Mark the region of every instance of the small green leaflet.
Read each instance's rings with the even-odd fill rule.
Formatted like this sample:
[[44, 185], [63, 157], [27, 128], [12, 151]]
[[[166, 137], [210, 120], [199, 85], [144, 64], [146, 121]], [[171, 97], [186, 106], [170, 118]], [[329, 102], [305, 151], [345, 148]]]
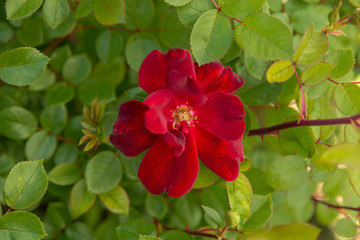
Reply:
[[258, 10], [262, 7], [265, 1], [266, 0], [219, 0], [219, 7], [221, 7], [221, 11], [226, 15], [233, 18], [242, 18], [247, 16], [252, 13], [253, 13]]
[[164, 1], [170, 5], [177, 7], [179, 7], [187, 4], [191, 2], [193, 0], [166, 0]]
[[42, 223], [39, 218], [35, 215], [31, 213], [22, 211], [16, 211], [14, 212], [10, 212], [3, 216], [0, 216], [0, 239], [8, 240], [9, 239], [18, 239], [35, 240], [39, 240], [48, 234], [46, 234]]
[[282, 82], [287, 80], [290, 78], [291, 78], [295, 71], [291, 61], [289, 60], [282, 60], [274, 63], [268, 68], [266, 75], [267, 80], [271, 83], [274, 82]]
[[56, 29], [69, 15], [70, 9], [67, 0], [45, 0], [45, 2], [42, 9], [43, 13], [44, 20], [52, 29]]
[[94, 7], [94, 13], [95, 17], [99, 22], [101, 24], [106, 25], [110, 25], [122, 23], [125, 23], [125, 1], [123, 0], [95, 0]]
[[338, 49], [332, 52], [326, 56], [325, 60], [330, 63], [334, 65], [335, 65], [335, 67], [332, 71], [330, 75], [330, 78], [335, 79], [345, 76], [349, 71], [351, 71], [355, 62], [353, 52], [351, 48], [347, 49]]
[[21, 162], [15, 165], [10, 172], [5, 181], [4, 188], [5, 203], [15, 209], [25, 209], [35, 204], [42, 198], [46, 191], [48, 184], [48, 179], [45, 171], [43, 165], [43, 160], [38, 160], [34, 161], [29, 161]]
[[247, 53], [251, 56], [263, 60], [270, 60], [287, 59], [292, 60], [293, 56], [293, 49], [292, 36], [289, 28], [278, 19], [263, 13], [254, 13], [244, 18], [242, 22], [235, 29], [235, 39], [238, 45]]
[[7, 0], [6, 3], [5, 7], [7, 16], [7, 19], [18, 19], [30, 16], [32, 14], [40, 7], [43, 2], [43, 0], [29, 0], [25, 1], [11, 0]]
[[98, 195], [100, 199], [108, 209], [110, 211], [117, 214], [122, 214], [128, 216], [129, 212], [130, 202], [129, 198], [126, 192], [122, 187], [118, 186], [117, 185], [114, 189], [106, 193], [103, 193]]
[[197, 62], [200, 65], [222, 58], [226, 53], [231, 45], [232, 33], [230, 24], [227, 18], [220, 12], [215, 9], [207, 11], [201, 15], [194, 25], [191, 35], [190, 42], [192, 51]]
[[223, 223], [223, 221], [220, 216], [218, 212], [214, 209], [206, 206], [202, 206], [203, 209], [205, 213], [205, 220], [208, 225], [212, 228], [218, 229], [222, 227]]
[[37, 50], [33, 48], [27, 47], [23, 47], [21, 48], [11, 49], [0, 54], [0, 78], [7, 83], [12, 85], [21, 86], [28, 85], [38, 79], [44, 70], [49, 60], [48, 58]]

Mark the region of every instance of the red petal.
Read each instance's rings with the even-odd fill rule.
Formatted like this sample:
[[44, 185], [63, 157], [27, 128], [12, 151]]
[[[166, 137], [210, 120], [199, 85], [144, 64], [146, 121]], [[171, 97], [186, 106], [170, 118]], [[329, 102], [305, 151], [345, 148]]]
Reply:
[[144, 102], [149, 108], [145, 113], [145, 122], [147, 129], [154, 133], [159, 134], [163, 134], [167, 133], [168, 129], [167, 125], [171, 118], [171, 110], [176, 109], [176, 98], [174, 94], [171, 90], [167, 89], [162, 89], [152, 93], [146, 98]]
[[185, 75], [184, 74], [174, 70], [170, 72], [169, 77], [169, 87], [176, 95], [178, 100], [178, 104], [188, 104], [193, 107], [199, 106], [205, 103], [206, 99], [207, 99], [205, 95], [203, 93], [197, 82], [192, 78]]
[[195, 66], [196, 74], [196, 78], [199, 84], [205, 93], [211, 93], [209, 92], [219, 91], [219, 90], [224, 92], [231, 93], [235, 91], [239, 88], [244, 84], [244, 80], [235, 73], [234, 73], [230, 67], [224, 67], [221, 63], [217, 61], [200, 66], [200, 68], [196, 63]]
[[239, 172], [239, 163], [244, 160], [242, 142], [242, 138], [235, 141], [222, 140], [204, 130], [199, 127], [194, 127], [194, 136], [195, 134], [197, 148], [200, 160], [205, 164], [208, 168], [219, 176], [227, 181], [231, 181], [235, 180], [238, 176]]
[[146, 92], [150, 93], [159, 89], [167, 88], [167, 55], [162, 53], [158, 50], [154, 50], [149, 53], [142, 63], [139, 72], [139, 86], [145, 90]]
[[151, 146], [156, 139], [156, 135], [147, 130], [145, 126], [144, 117], [144, 112], [149, 108], [141, 102], [137, 101], [128, 101], [130, 102], [123, 103], [120, 107], [119, 114], [117, 119], [114, 125], [113, 132], [110, 137], [110, 142], [126, 156], [135, 156], [142, 152]]
[[146, 188], [153, 194], [159, 194], [164, 191], [168, 191], [168, 195], [172, 197], [177, 197], [185, 194], [190, 191], [196, 179], [198, 172], [198, 159], [195, 141], [193, 135], [190, 133], [186, 135], [186, 146], [184, 151], [180, 156], [176, 158], [173, 153], [173, 147], [167, 144], [162, 136], [159, 136], [158, 138], [147, 153], [140, 165], [138, 174], [139, 178]]
[[225, 93], [218, 91], [207, 95], [208, 99], [207, 102], [195, 111], [198, 121], [198, 125], [207, 131], [222, 139], [229, 140], [233, 141], [239, 139], [243, 135], [245, 128], [245, 124], [244, 117], [245, 115], [243, 105], [240, 99], [236, 96], [232, 94]]
[[175, 130], [170, 130], [169, 132], [164, 135], [164, 139], [167, 144], [173, 147], [174, 147], [174, 156], [176, 157], [180, 156], [183, 152], [185, 148], [185, 146], [186, 140], [184, 135], [182, 132]]
[[171, 71], [175, 70], [181, 73], [186, 76], [192, 77], [194, 80], [196, 76], [195, 73], [194, 66], [191, 55], [189, 51], [184, 49], [171, 49], [166, 53], [162, 53], [157, 50], [152, 51], [144, 60], [140, 68], [139, 75], [139, 86], [149, 93], [163, 88], [167, 88], [168, 84], [168, 75]]
[[171, 197], [179, 197], [185, 194], [190, 191], [197, 177], [198, 173], [199, 163], [197, 150], [194, 136], [191, 131], [186, 135], [186, 143], [184, 152], [178, 157], [176, 159], [175, 163], [173, 167], [173, 173], [171, 176], [171, 181], [168, 190], [168, 195]]

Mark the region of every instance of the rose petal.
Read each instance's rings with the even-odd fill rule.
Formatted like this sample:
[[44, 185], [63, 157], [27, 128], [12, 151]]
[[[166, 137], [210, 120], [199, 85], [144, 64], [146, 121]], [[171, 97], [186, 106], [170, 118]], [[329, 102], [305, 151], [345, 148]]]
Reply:
[[197, 82], [192, 78], [185, 75], [184, 74], [174, 70], [169, 73], [169, 87], [176, 95], [178, 104], [187, 104], [193, 107], [199, 106], [205, 103], [206, 99], [207, 99], [205, 95], [203, 93]]
[[218, 91], [207, 95], [208, 99], [207, 102], [195, 111], [195, 116], [196, 114], [198, 122], [197, 124], [205, 130], [209, 132], [222, 139], [234, 141], [241, 137], [244, 133], [245, 127], [244, 115], [245, 117], [244, 108], [240, 98], [232, 94], [225, 93]]
[[163, 136], [159, 136], [158, 138], [147, 153], [140, 165], [138, 174], [139, 178], [146, 188], [153, 194], [159, 194], [164, 191], [168, 191], [168, 195], [172, 197], [177, 197], [185, 194], [190, 191], [196, 179], [198, 172], [198, 159], [195, 141], [193, 135], [190, 133], [186, 135], [186, 140], [185, 149], [179, 157], [175, 157], [173, 153], [174, 150], [172, 146], [168, 145], [165, 141]]
[[197, 64], [195, 64], [196, 76], [197, 81], [202, 89], [203, 89], [204, 93], [208, 93], [221, 90], [220, 91], [231, 93], [235, 91], [239, 88], [244, 84], [244, 80], [235, 73], [234, 73], [230, 67], [224, 67], [220, 62], [216, 61], [211, 63], [206, 64], [199, 67]]
[[137, 155], [145, 150], [150, 147], [155, 140], [157, 136], [146, 129], [144, 119], [144, 112], [149, 109], [146, 105], [141, 102], [137, 101], [129, 101], [121, 105], [118, 117], [114, 125], [113, 129], [113, 133], [110, 137], [110, 142], [125, 155], [133, 157]]
[[154, 50], [149, 53], [143, 61], [140, 68], [139, 73], [139, 86], [149, 93], [163, 88], [167, 88], [167, 73], [168, 75], [167, 66], [167, 55], [162, 53], [158, 50]]
[[181, 132], [180, 131], [171, 129], [168, 133], [164, 134], [164, 139], [166, 143], [174, 148], [174, 156], [177, 157], [181, 155], [185, 148], [186, 139], [185, 138], [184, 134]]
[[173, 173], [171, 177], [171, 181], [168, 190], [168, 195], [171, 197], [179, 197], [189, 192], [196, 180], [198, 174], [199, 164], [198, 155], [194, 136], [191, 131], [189, 134], [186, 134], [186, 143], [184, 152], [180, 156], [176, 158], [175, 163], [173, 167]]
[[144, 102], [149, 108], [145, 113], [145, 122], [147, 129], [154, 133], [159, 134], [163, 134], [167, 133], [168, 129], [168, 123], [171, 119], [171, 110], [176, 109], [176, 98], [174, 94], [171, 90], [167, 89], [162, 89], [152, 93], [146, 98]]
[[168, 75], [171, 71], [175, 70], [181, 73], [185, 76], [191, 77], [194, 79], [196, 78], [193, 61], [191, 55], [189, 51], [184, 49], [174, 49], [170, 49], [167, 53], [162, 53], [157, 50], [152, 51], [144, 60], [140, 68], [139, 73], [139, 86], [149, 93], [150, 93], [163, 88], [167, 88], [168, 84]]
[[204, 130], [199, 127], [194, 127], [194, 133], [198, 152], [200, 160], [205, 164], [208, 168], [219, 176], [227, 181], [231, 181], [235, 180], [238, 176], [239, 172], [239, 163], [244, 160], [242, 142], [242, 138], [235, 141], [222, 140]]

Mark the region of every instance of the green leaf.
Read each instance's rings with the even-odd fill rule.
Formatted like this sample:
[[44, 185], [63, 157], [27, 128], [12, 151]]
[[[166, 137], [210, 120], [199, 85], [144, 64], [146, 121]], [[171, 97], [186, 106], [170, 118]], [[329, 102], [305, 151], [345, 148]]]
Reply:
[[65, 230], [65, 239], [68, 240], [68, 239], [75, 240], [94, 239], [91, 229], [86, 225], [82, 223], [78, 222], [75, 223], [70, 226], [70, 227]]
[[294, 61], [296, 65], [303, 66], [307, 66], [317, 62], [323, 57], [328, 49], [329, 42], [327, 37], [325, 33], [321, 31], [314, 31], [314, 24], [311, 24], [306, 31], [294, 54]]
[[72, 218], [75, 219], [77, 218], [86, 212], [92, 207], [95, 202], [97, 196], [91, 193], [87, 190], [85, 181], [83, 179], [79, 181], [73, 186], [73, 187], [70, 194], [70, 207]]
[[192, 236], [184, 232], [177, 230], [172, 230], [168, 231], [162, 232], [161, 237], [161, 239], [166, 240], [172, 240], [176, 239], [187, 240], [193, 240]]
[[44, 90], [51, 86], [56, 80], [56, 78], [55, 74], [48, 69], [46, 68], [44, 72], [40, 75], [40, 77], [29, 85], [29, 89], [32, 91], [39, 91]]
[[60, 47], [53, 51], [51, 55], [50, 56], [51, 58], [50, 65], [55, 71], [60, 72], [62, 71], [65, 61], [71, 56], [72, 52], [69, 46], [70, 45], [65, 45], [61, 47]]
[[329, 78], [335, 79], [340, 78], [344, 76], [350, 71], [351, 71], [355, 63], [354, 58], [353, 52], [351, 48], [347, 49], [338, 49], [332, 52], [326, 56], [325, 61], [326, 61], [334, 65], [335, 65], [335, 67], [331, 73]]
[[219, 0], [219, 7], [221, 7], [221, 11], [226, 15], [233, 18], [242, 18], [247, 16], [252, 13], [256, 12], [257, 10], [261, 9], [265, 1], [266, 0]]
[[212, 228], [217, 229], [222, 227], [223, 223], [223, 221], [220, 216], [218, 212], [214, 209], [206, 206], [202, 206], [203, 209], [205, 213], [205, 220], [208, 225]]
[[115, 31], [105, 30], [99, 34], [96, 41], [96, 50], [97, 54], [102, 62], [109, 64], [109, 63], [113, 62], [120, 53], [122, 50], [124, 44], [124, 40], [122, 36], [119, 32]]
[[98, 21], [100, 23], [104, 25], [110, 25], [122, 23], [125, 23], [125, 1], [123, 0], [93, 0], [95, 1], [94, 6], [94, 13], [95, 17]]
[[270, 234], [271, 238], [270, 239], [293, 240], [316, 240], [321, 230], [321, 229], [311, 225], [303, 223], [292, 223], [294, 224], [283, 225], [277, 226], [271, 229]]
[[1, 53], [0, 56], [0, 78], [5, 82], [12, 85], [21, 86], [28, 85], [38, 79], [44, 70], [49, 60], [48, 58], [37, 50], [33, 48], [27, 47], [23, 47], [9, 50]]
[[71, 217], [69, 213], [66, 205], [62, 203], [55, 202], [51, 202], [48, 206], [48, 207], [46, 211], [46, 216], [53, 225], [59, 229], [63, 229], [67, 227], [66, 226], [70, 224], [71, 220]]
[[273, 63], [268, 69], [266, 75], [267, 80], [271, 83], [276, 82], [281, 82], [286, 81], [291, 78], [295, 71], [291, 61], [289, 60], [283, 60]]
[[195, 198], [190, 195], [185, 195], [184, 197], [178, 198], [175, 204], [175, 209], [176, 215], [184, 226], [189, 226], [190, 228], [194, 228], [198, 225], [201, 220], [203, 216], [203, 213], [201, 209], [200, 205], [196, 200], [196, 198]]
[[115, 100], [115, 89], [113, 85], [109, 82], [105, 80], [93, 78], [86, 80], [80, 87], [78, 92], [78, 96], [82, 103], [85, 104], [90, 105], [92, 100], [98, 97], [99, 100], [105, 100], [107, 103]]
[[358, 0], [349, 0], [350, 3], [355, 7], [359, 8], [360, 6], [360, 1]]
[[79, 18], [86, 17], [92, 11], [93, 11], [94, 4], [94, 0], [81, 0], [77, 6], [76, 9], [74, 16], [74, 17]]
[[161, 239], [155, 236], [149, 236], [139, 235], [139, 236], [138, 240], [161, 240]]
[[22, 27], [17, 31], [17, 35], [19, 42], [26, 46], [30, 46], [35, 47], [43, 43], [44, 40], [43, 35], [43, 27], [41, 22], [37, 20], [31, 18], [27, 18], [23, 20], [22, 21]]
[[126, 59], [129, 65], [133, 70], [138, 71], [144, 59], [152, 50], [157, 49], [161, 49], [161, 48], [157, 40], [153, 35], [142, 32], [136, 34], [134, 34], [129, 38], [127, 43], [125, 47], [125, 53]]
[[[7, 173], [13, 166], [15, 162], [14, 158], [6, 154], [1, 154], [0, 157], [0, 174], [3, 173]], [[1, 191], [0, 193], [1, 195]]]
[[360, 112], [360, 88], [354, 84], [341, 84], [337, 85], [334, 91], [334, 97], [337, 108], [344, 114], [350, 116], [350, 115], [354, 115]]
[[64, 186], [67, 185], [71, 185], [78, 181], [81, 177], [81, 173], [80, 169], [77, 165], [69, 163], [65, 163], [55, 166], [49, 173], [49, 181], [58, 185]]
[[73, 163], [75, 162], [77, 158], [78, 150], [76, 146], [72, 144], [66, 143], [62, 143], [57, 149], [54, 156], [54, 162], [57, 164], [69, 163]]
[[189, 47], [190, 31], [183, 26], [180, 22], [177, 15], [175, 10], [173, 11], [169, 11], [162, 15], [159, 21], [159, 28], [163, 30], [160, 33], [160, 39], [167, 47], [172, 48], [181, 48], [188, 49]]
[[216, 174], [215, 174], [200, 161], [199, 162], [199, 172], [196, 180], [193, 186], [194, 189], [199, 189], [208, 187], [213, 184], [220, 179], [219, 178]]
[[56, 106], [49, 106], [44, 109], [41, 113], [40, 120], [40, 122], [42, 126], [45, 130], [49, 131], [54, 134], [58, 134], [65, 128], [67, 120], [67, 110], [65, 106], [63, 105], [60, 105]]
[[62, 71], [64, 79], [74, 84], [79, 84], [89, 77], [91, 70], [91, 63], [88, 57], [84, 54], [79, 54], [81, 55], [76, 55], [72, 56], [65, 61]]
[[[251, 56], [263, 60], [270, 60], [287, 59], [291, 60], [293, 56], [292, 36], [288, 27], [278, 19], [263, 13], [253, 13], [242, 20], [244, 21], [235, 28], [235, 39], [238, 45], [247, 53]], [[271, 28], [267, 27], [271, 25]]]
[[57, 82], [51, 86], [46, 92], [45, 97], [46, 102], [50, 105], [56, 105], [65, 104], [69, 102], [75, 95], [75, 89], [71, 86], [67, 84], [64, 82]]
[[187, 4], [193, 0], [166, 0], [164, 1], [170, 5], [177, 7], [179, 7]]
[[47, 235], [44, 230], [43, 224], [37, 216], [29, 212], [17, 211], [13, 212], [10, 212], [0, 217], [0, 238], [5, 240], [12, 239], [40, 240]]
[[[265, 71], [267, 67], [267, 63], [263, 61], [258, 60], [254, 58], [253, 58], [247, 54], [245, 54], [245, 65], [248, 71], [251, 75], [257, 79], [261, 80]], [[231, 50], [230, 48], [229, 53]], [[235, 46], [237, 46], [236, 43]]]
[[45, 0], [45, 2], [42, 9], [44, 21], [53, 29], [56, 29], [69, 15], [70, 10], [69, 7], [67, 0]]
[[308, 181], [306, 183], [297, 188], [291, 190], [287, 192], [287, 206], [291, 209], [297, 209], [305, 207], [307, 203], [311, 200], [312, 188], [311, 183], [312, 182]]
[[117, 214], [123, 214], [127, 216], [128, 216], [130, 203], [129, 198], [126, 192], [122, 187], [118, 186], [117, 185], [114, 189], [106, 193], [103, 193], [98, 195], [100, 199], [109, 210], [110, 211]]
[[321, 159], [318, 161], [321, 163], [329, 165], [337, 165], [342, 164], [347, 166], [350, 168], [360, 168], [360, 163], [358, 160], [360, 153], [360, 146], [356, 144], [340, 144], [330, 148], [321, 155]]
[[246, 219], [250, 216], [250, 204], [253, 198], [253, 194], [252, 187], [249, 181], [245, 175], [241, 173], [240, 172], [238, 177], [235, 181], [231, 182], [226, 182], [226, 186], [228, 194], [229, 202], [231, 210], [237, 215], [239, 216], [239, 222], [235, 224], [238, 225], [241, 223], [244, 223]]
[[349, 169], [348, 167], [348, 175], [351, 185], [358, 196], [360, 196], [360, 169]]
[[44, 0], [29, 0], [25, 1], [11, 0], [7, 0], [5, 6], [6, 11], [7, 19], [18, 19], [23, 18], [29, 16], [35, 12], [41, 5], [43, 1]]
[[55, 136], [47, 134], [45, 131], [39, 131], [35, 133], [27, 140], [27, 141], [25, 145], [25, 155], [28, 160], [44, 159], [45, 161], [49, 159], [53, 154], [55, 151], [57, 142]]
[[149, 194], [146, 196], [145, 203], [145, 209], [148, 214], [152, 217], [160, 219], [160, 220], [164, 218], [168, 210], [168, 209], [167, 205], [164, 199], [160, 196]]
[[126, 22], [126, 27], [132, 30], [140, 29], [144, 29], [150, 25], [154, 16], [155, 9], [154, 8], [154, 3], [150, 0], [125, 0], [126, 6], [126, 14], [125, 18]]
[[209, 0], [203, 1], [205, 0], [192, 0], [190, 3], [184, 6], [177, 8], [179, 19], [182, 24], [186, 27], [191, 29], [192, 28], [194, 24], [201, 15], [208, 10], [212, 9], [216, 9], [213, 3]]
[[90, 192], [98, 194], [100, 193], [104, 193], [108, 192], [113, 189], [120, 182], [122, 175], [122, 169], [121, 164], [119, 158], [115, 156], [115, 154], [109, 151], [103, 151], [98, 154], [91, 159], [86, 166], [85, 175], [87, 186]]
[[10, 41], [13, 37], [14, 36], [14, 32], [12, 28], [6, 22], [0, 21], [0, 43], [6, 43]]
[[214, 9], [207, 11], [201, 15], [194, 25], [191, 35], [190, 42], [192, 51], [197, 62], [201, 65], [210, 62], [214, 61], [223, 57], [226, 53], [231, 45], [232, 33], [230, 24], [227, 18], [219, 11]]
[[319, 84], [327, 79], [334, 67], [335, 66], [331, 64], [326, 62], [318, 62], [316, 64], [306, 68], [301, 75], [300, 80], [307, 86], [314, 86]]
[[[308, 110], [310, 119], [323, 119], [332, 118], [336, 117], [334, 106], [326, 99], [321, 97], [316, 99]], [[333, 125], [330, 125], [326, 126], [312, 127], [315, 137], [315, 139], [326, 139], [330, 137], [334, 131], [335, 127]]]
[[288, 152], [295, 153], [300, 156], [308, 158], [313, 156], [312, 155], [314, 154], [315, 150], [315, 145], [314, 136], [311, 128], [309, 127], [304, 127], [300, 128], [292, 128], [281, 131], [280, 130], [279, 137], [280, 143]]
[[64, 37], [71, 33], [74, 29], [76, 25], [76, 20], [73, 16], [73, 14], [71, 10], [68, 18], [63, 22], [55, 29], [45, 26], [47, 28], [49, 37], [52, 38], [59, 38]]
[[139, 219], [134, 219], [136, 220], [131, 220], [127, 222], [120, 224], [116, 229], [117, 236], [119, 239], [134, 240], [138, 240], [139, 235], [156, 235], [156, 229], [154, 225], [149, 222], [145, 220]]
[[343, 218], [336, 222], [336, 223], [334, 227], [337, 233], [342, 236], [348, 238], [355, 236], [358, 230], [358, 228], [357, 226], [351, 219], [347, 218]]
[[289, 156], [280, 158], [273, 162], [266, 170], [264, 175], [264, 179], [266, 183], [276, 189], [284, 191], [294, 189], [302, 185], [308, 179], [309, 175], [308, 171], [306, 169], [306, 164], [303, 158], [298, 156], [292, 155], [294, 156]]
[[15, 165], [7, 177], [5, 181], [4, 188], [4, 197], [5, 203], [15, 209], [25, 209], [35, 204], [42, 198], [46, 191], [48, 183], [48, 179], [46, 173], [44, 169], [42, 160], [37, 160], [35, 161], [31, 161], [21, 162]]
[[273, 210], [273, 204], [272, 199], [270, 195], [266, 196], [264, 196], [254, 195], [254, 197], [251, 203], [251, 215], [247, 220], [243, 228], [243, 231], [246, 231], [253, 230], [266, 223], [272, 214]]
[[26, 139], [32, 135], [36, 131], [37, 125], [37, 121], [34, 115], [29, 111], [20, 107], [14, 106], [3, 109], [0, 113], [0, 133], [8, 138], [16, 140], [21, 140]]

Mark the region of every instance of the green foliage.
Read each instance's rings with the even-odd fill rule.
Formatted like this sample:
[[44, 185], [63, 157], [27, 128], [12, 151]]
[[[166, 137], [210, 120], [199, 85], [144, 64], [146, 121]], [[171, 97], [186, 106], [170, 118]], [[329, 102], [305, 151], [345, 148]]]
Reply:
[[16, 212], [11, 212], [5, 215], [0, 217], [0, 237], [3, 239], [20, 239], [39, 240], [43, 238], [46, 234], [43, 226], [39, 218], [35, 215], [31, 213], [27, 212], [18, 211]]
[[[355, 238], [358, 233], [357, 209], [360, 205], [359, 124], [360, 103], [359, 72], [359, 1], [279, 0], [85, 0], [78, 1], [51, 0], [6, 0], [1, 2], [0, 25], [0, 239], [54, 239], [65, 240], [102, 239], [116, 240], [163, 239], [206, 239], [198, 233], [210, 234], [212, 238], [263, 240], [303, 240]], [[244, 85], [235, 92], [244, 104], [246, 127], [242, 141], [245, 159], [240, 165], [240, 174], [234, 182], [226, 182], [210, 170], [200, 161], [198, 176], [190, 192], [179, 198], [150, 194], [139, 180], [138, 170], [146, 151], [134, 157], [127, 157], [115, 149], [109, 141], [120, 105], [129, 100], [143, 101], [150, 95], [138, 86], [138, 73], [143, 60], [154, 49], [165, 52], [172, 48], [188, 49], [199, 65], [218, 60], [244, 79]], [[154, 71], [158, 71], [161, 66], [154, 65]]]
[[5, 203], [15, 209], [25, 209], [35, 204], [41, 199], [45, 192], [47, 188], [48, 183], [48, 179], [46, 173], [44, 169], [42, 160], [33, 161], [21, 162], [14, 166], [7, 177], [4, 184], [4, 197]]
[[85, 174], [86, 183], [88, 188], [90, 192], [98, 194], [101, 193], [106, 193], [113, 189], [120, 182], [122, 175], [122, 169], [120, 161], [112, 152], [108, 151], [103, 151], [97, 155], [92, 158], [88, 163], [86, 167]]
[[20, 86], [28, 85], [35, 81], [41, 75], [45, 68], [45, 67], [49, 60], [47, 57], [35, 49], [27, 47], [22, 48], [18, 48], [7, 51], [0, 54], [0, 78], [4, 81], [9, 84]]
[[69, 6], [67, 1], [65, 0], [45, 0], [42, 10], [43, 12], [44, 20], [52, 29], [56, 29], [69, 15]]
[[214, 9], [207, 11], [200, 16], [194, 25], [191, 35], [190, 42], [192, 51], [197, 62], [201, 65], [210, 62], [214, 61], [223, 57], [228, 50], [231, 44], [231, 27], [229, 22], [227, 18], [220, 12]]
[[0, 113], [0, 133], [7, 137], [11, 139], [26, 139], [31, 136], [32, 133], [35, 132], [37, 125], [37, 121], [33, 114], [29, 111], [20, 107], [14, 106], [3, 109]]
[[[263, 13], [254, 13], [244, 18], [242, 23], [239, 24], [235, 29], [235, 39], [238, 45], [247, 53], [252, 57], [264, 60], [292, 59], [293, 51], [292, 35], [288, 27], [278, 19]], [[269, 24], [272, 27], [268, 29]]]

